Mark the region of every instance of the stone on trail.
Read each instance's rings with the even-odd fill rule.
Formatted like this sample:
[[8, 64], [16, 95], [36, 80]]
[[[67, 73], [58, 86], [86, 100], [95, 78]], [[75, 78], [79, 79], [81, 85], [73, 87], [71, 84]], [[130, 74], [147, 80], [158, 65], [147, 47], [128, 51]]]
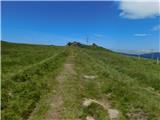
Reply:
[[109, 118], [112, 119], [117, 119], [119, 116], [119, 111], [115, 109], [108, 109]]
[[85, 99], [83, 102], [83, 106], [86, 107], [90, 106], [92, 104], [92, 100], [90, 99]]
[[90, 115], [89, 114], [86, 118], [86, 120], [96, 120]]
[[140, 108], [138, 108], [131, 111], [132, 112], [127, 113], [127, 116], [132, 120], [148, 120], [147, 114]]

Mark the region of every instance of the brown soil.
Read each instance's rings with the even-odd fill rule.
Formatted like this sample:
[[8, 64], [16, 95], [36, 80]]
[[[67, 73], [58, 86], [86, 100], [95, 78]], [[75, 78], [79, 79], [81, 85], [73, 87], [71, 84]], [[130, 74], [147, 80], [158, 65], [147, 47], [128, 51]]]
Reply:
[[72, 56], [70, 56], [67, 60], [65, 64], [64, 65], [63, 69], [56, 78], [56, 79], [59, 83], [59, 84], [58, 88], [56, 92], [51, 98], [50, 108], [47, 113], [44, 119], [45, 120], [62, 120], [60, 114], [64, 109], [63, 104], [63, 95], [62, 97], [63, 91], [63, 83], [64, 81], [67, 77], [68, 76], [75, 74], [76, 74], [73, 68], [74, 68], [74, 63], [73, 61], [74, 57]]

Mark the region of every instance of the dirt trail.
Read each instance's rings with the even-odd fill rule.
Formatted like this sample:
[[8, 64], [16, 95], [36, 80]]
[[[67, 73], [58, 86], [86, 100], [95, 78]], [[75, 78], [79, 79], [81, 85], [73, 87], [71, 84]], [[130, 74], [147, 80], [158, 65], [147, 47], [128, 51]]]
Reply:
[[50, 108], [45, 117], [44, 116], [44, 120], [61, 120], [60, 116], [60, 112], [64, 110], [65, 108], [63, 106], [63, 87], [64, 89], [63, 84], [64, 80], [66, 80], [66, 78], [72, 75], [76, 74], [73, 68], [74, 68], [74, 56], [70, 55], [72, 56], [69, 56], [65, 63], [63, 67], [63, 69], [56, 78], [56, 79], [59, 83], [59, 85], [57, 89], [57, 91], [53, 91], [54, 95], [51, 98]]

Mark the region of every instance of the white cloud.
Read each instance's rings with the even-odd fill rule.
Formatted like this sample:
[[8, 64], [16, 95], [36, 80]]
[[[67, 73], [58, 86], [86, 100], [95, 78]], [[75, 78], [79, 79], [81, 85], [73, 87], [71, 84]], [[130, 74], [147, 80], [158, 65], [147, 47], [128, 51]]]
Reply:
[[148, 35], [144, 33], [137, 33], [135, 34], [134, 35], [134, 36], [139, 37], [144, 37]]
[[159, 31], [160, 29], [160, 25], [157, 25], [153, 27], [152, 30], [153, 31]]
[[151, 18], [157, 16], [159, 16], [160, 14], [160, 0], [136, 0], [132, 1], [126, 0], [121, 0], [120, 3], [119, 9], [121, 10], [120, 16], [125, 18], [132, 19], [136, 19]]

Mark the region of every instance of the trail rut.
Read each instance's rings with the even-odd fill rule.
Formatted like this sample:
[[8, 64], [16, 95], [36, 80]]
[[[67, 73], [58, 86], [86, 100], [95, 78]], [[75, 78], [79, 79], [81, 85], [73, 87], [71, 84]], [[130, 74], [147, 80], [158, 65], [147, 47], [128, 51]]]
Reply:
[[76, 74], [73, 68], [74, 68], [74, 61], [73, 63], [74, 56], [69, 56], [65, 63], [63, 67], [63, 69], [56, 78], [57, 82], [58, 80], [59, 85], [57, 89], [57, 91], [52, 91], [55, 93], [51, 98], [50, 108], [45, 117], [44, 116], [44, 120], [61, 120], [61, 118], [60, 113], [65, 109], [63, 105], [63, 90], [64, 86], [63, 88], [63, 83], [66, 79], [68, 77], [74, 74]]

